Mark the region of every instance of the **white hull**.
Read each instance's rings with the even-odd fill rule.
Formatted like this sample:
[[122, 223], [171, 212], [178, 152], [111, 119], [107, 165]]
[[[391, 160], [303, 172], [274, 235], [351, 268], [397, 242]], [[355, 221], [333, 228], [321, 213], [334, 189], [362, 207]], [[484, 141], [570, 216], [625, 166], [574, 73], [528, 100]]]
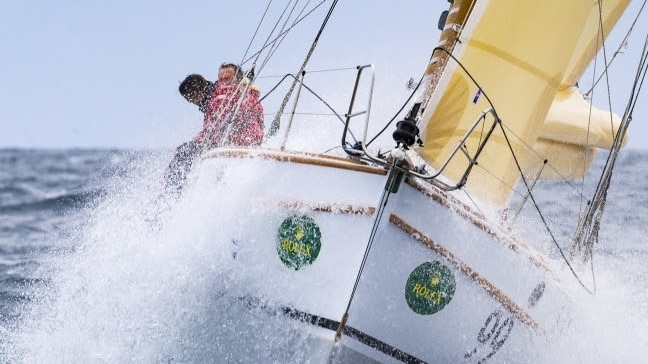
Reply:
[[[378, 207], [388, 177], [385, 170], [343, 158], [265, 149], [220, 148], [209, 152], [204, 158], [196, 184], [235, 183], [234, 176], [251, 171], [260, 176], [270, 176], [249, 187], [250, 214], [245, 219], [255, 228], [232, 237], [240, 248], [235, 257], [247, 281], [227, 293], [245, 305], [295, 319], [295, 326], [309, 332], [322, 361], [373, 359], [382, 362], [479, 362], [505, 351], [522, 350], [534, 336], [553, 330], [567, 301], [549, 265], [533, 250], [449, 195], [412, 178], [401, 184], [396, 193], [389, 194], [384, 210]], [[363, 260], [377, 214], [383, 213], [364, 266]]]

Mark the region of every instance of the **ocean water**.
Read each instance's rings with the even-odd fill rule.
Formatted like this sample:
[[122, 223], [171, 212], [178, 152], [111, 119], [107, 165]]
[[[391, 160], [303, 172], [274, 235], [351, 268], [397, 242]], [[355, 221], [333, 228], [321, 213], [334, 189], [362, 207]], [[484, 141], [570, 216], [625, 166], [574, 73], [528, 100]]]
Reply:
[[[303, 337], [290, 333], [291, 321], [244, 307], [221, 293], [230, 284], [236, 284], [236, 269], [229, 263], [234, 252], [230, 241], [208, 241], [203, 233], [209, 223], [207, 215], [226, 230], [244, 228], [240, 212], [248, 208], [244, 195], [222, 196], [220, 205], [197, 208], [185, 204], [176, 208], [174, 225], [158, 227], [165, 233], [151, 233], [150, 207], [160, 192], [162, 172], [172, 151], [74, 150], [0, 150], [0, 363], [116, 363], [255, 362], [298, 363], [309, 362], [311, 349], [293, 350], [306, 342]], [[557, 336], [524, 350], [524, 357], [495, 357], [490, 362], [585, 363], [648, 363], [648, 249], [646, 245], [648, 230], [648, 151], [624, 150], [620, 156], [609, 195], [593, 266], [596, 294], [576, 295], [577, 303], [569, 328]], [[565, 186], [555, 183], [537, 187], [554, 198], [543, 202], [548, 220], [559, 221], [582, 208], [561, 198]], [[538, 247], [557, 258], [556, 248], [545, 242]], [[259, 340], [272, 345], [266, 351], [254, 346]], [[604, 160], [598, 156], [595, 167], [599, 169]], [[569, 235], [567, 228], [558, 234]]]

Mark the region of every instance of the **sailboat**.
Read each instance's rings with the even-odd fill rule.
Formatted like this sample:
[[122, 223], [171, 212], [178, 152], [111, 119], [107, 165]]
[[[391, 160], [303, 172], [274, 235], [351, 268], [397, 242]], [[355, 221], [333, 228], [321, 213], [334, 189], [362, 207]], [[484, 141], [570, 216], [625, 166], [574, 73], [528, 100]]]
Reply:
[[[387, 146], [376, 150], [368, 130], [377, 117], [371, 114], [372, 89], [375, 73], [372, 64], [357, 67], [354, 86], [332, 151], [316, 152], [294, 149], [289, 142], [299, 121], [294, 118], [301, 92], [309, 92], [304, 75], [308, 58], [291, 78], [292, 86], [270, 128], [272, 136], [261, 147], [220, 146], [204, 153], [194, 185], [218, 188], [222, 194], [244, 183], [250, 209], [240, 212], [251, 229], [231, 233], [236, 249], [233, 258], [247, 284], [227, 287], [221, 293], [240, 306], [273, 317], [283, 317], [294, 331], [304, 334], [308, 343], [292, 349], [309, 351], [310, 362], [483, 362], [523, 350], [536, 338], [549, 336], [568, 326], [574, 282], [584, 284], [576, 265], [591, 256], [614, 158], [625, 142], [631, 108], [622, 116], [593, 107], [576, 85], [628, 5], [630, 0], [582, 1], [547, 0], [542, 2], [454, 0], [439, 22], [442, 32], [405, 116], [393, 127]], [[545, 180], [577, 180], [586, 175], [599, 149], [611, 151], [600, 186], [581, 216], [567, 249], [543, 217], [535, 186]], [[523, 209], [538, 211], [536, 218], [546, 230], [545, 242], [556, 243], [552, 256], [519, 233]], [[218, 203], [206, 195], [199, 203]], [[289, 100], [293, 100], [291, 112], [283, 112]], [[369, 85], [363, 94], [359, 85]]]

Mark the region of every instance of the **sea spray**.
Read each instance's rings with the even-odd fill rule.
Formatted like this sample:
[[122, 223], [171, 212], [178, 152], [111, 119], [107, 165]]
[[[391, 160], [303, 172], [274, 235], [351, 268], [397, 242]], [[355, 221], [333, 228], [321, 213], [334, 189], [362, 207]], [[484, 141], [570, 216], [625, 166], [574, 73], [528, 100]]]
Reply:
[[[596, 294], [591, 294], [574, 286], [573, 307], [569, 317], [569, 326], [559, 332], [550, 332], [547, 340], [537, 340], [533, 349], [528, 351], [528, 355], [534, 358], [533, 362], [544, 363], [633, 363], [645, 362], [648, 351], [648, 310], [645, 305], [647, 280], [645, 276], [637, 276], [636, 272], [641, 271], [642, 261], [646, 256], [646, 252], [628, 257], [598, 251], [598, 256], [595, 260], [596, 280]], [[563, 280], [574, 279], [569, 272], [564, 272]]]
[[[309, 347], [308, 334], [294, 331], [295, 324], [263, 305], [253, 305], [240, 297], [256, 286], [266, 270], [261, 262], [240, 263], [246, 250], [257, 249], [260, 242], [249, 239], [248, 231], [257, 228], [249, 223], [258, 214], [265, 214], [270, 207], [249, 199], [250, 191], [262, 187], [263, 179], [252, 170], [236, 171], [218, 170], [208, 171], [198, 180], [194, 174], [189, 180], [183, 196], [177, 200], [167, 197], [156, 197], [160, 190], [159, 171], [143, 175], [142, 166], [111, 182], [103, 199], [83, 212], [84, 225], [75, 234], [74, 248], [65, 254], [48, 257], [42, 272], [46, 285], [38, 288], [33, 302], [25, 311], [20, 326], [11, 336], [5, 359], [10, 362], [187, 362], [252, 361], [305, 362], [321, 349]], [[151, 204], [162, 204], [162, 209], [152, 209], [158, 216], [151, 216]], [[275, 231], [269, 231], [267, 235], [274, 240]]]

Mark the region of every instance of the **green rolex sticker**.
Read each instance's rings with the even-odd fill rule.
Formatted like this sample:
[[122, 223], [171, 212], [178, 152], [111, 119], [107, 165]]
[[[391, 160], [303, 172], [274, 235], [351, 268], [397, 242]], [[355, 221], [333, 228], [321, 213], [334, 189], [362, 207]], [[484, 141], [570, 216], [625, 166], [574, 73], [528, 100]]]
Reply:
[[312, 218], [304, 215], [294, 215], [285, 219], [280, 226], [278, 231], [276, 248], [280, 259], [286, 266], [295, 270], [299, 270], [313, 263], [319, 254], [321, 246], [321, 233], [319, 227]]
[[422, 315], [428, 315], [436, 313], [445, 307], [451, 300], [455, 292], [456, 284], [452, 271], [447, 267], [438, 261], [432, 262], [425, 262], [413, 270], [408, 279], [405, 288], [405, 298], [408, 305], [415, 313]]

